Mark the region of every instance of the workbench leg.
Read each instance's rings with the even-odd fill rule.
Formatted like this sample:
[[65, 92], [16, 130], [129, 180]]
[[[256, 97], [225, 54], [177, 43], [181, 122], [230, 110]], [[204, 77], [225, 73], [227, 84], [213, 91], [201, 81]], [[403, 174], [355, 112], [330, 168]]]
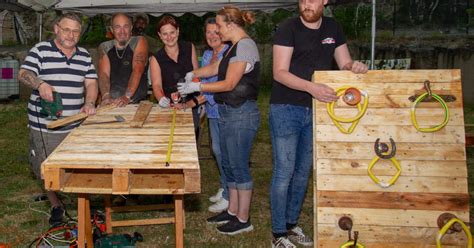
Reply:
[[106, 233], [108, 234], [112, 234], [112, 224], [111, 205], [111, 195], [104, 195], [105, 214]]
[[184, 246], [184, 242], [183, 223], [184, 219], [183, 202], [183, 195], [174, 195], [175, 211], [175, 231], [176, 247], [179, 248], [183, 248]]
[[90, 202], [87, 194], [78, 194], [78, 248], [85, 248], [87, 243], [88, 248], [94, 247], [92, 236], [92, 225], [90, 221]]

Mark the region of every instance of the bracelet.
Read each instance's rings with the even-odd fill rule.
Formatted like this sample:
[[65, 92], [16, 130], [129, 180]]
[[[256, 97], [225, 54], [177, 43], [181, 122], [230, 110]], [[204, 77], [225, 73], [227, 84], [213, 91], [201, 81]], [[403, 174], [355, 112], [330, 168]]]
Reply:
[[202, 92], [203, 91], [202, 86], [203, 88], [203, 84], [201, 83], [199, 83], [199, 91]]
[[198, 106], [199, 104], [199, 102], [196, 97], [193, 97], [192, 100], [195, 104], [195, 106]]
[[95, 102], [86, 102], [85, 104], [87, 104], [85, 105], [89, 104], [93, 106], [95, 106]]
[[44, 83], [46, 82], [42, 81], [38, 84], [38, 85], [36, 89], [37, 90], [39, 90], [40, 86]]
[[108, 91], [107, 93], [103, 94], [101, 98], [103, 100], [106, 96], [110, 95]]

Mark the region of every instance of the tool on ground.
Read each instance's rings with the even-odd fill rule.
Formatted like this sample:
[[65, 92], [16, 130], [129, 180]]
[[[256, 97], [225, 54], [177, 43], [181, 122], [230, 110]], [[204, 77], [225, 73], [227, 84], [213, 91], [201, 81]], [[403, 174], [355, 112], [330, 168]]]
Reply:
[[[377, 138], [374, 145], [374, 150], [377, 155], [373, 158], [368, 167], [368, 174], [371, 179], [376, 183], [383, 188], [388, 188], [396, 182], [400, 176], [402, 170], [399, 163], [395, 157], [396, 151], [396, 144], [394, 140], [390, 137], [391, 146], [391, 150], [389, 153], [389, 146], [385, 143], [379, 143], [380, 139], [381, 138]], [[380, 159], [386, 159], [390, 160], [397, 170], [395, 174], [388, 182], [384, 182], [377, 178], [372, 171], [372, 170], [375, 165]]]
[[124, 117], [120, 115], [114, 115], [114, 120], [110, 121], [91, 122], [87, 122], [82, 124], [83, 125], [89, 125], [104, 124], [120, 122], [124, 122], [126, 121]]
[[[430, 81], [426, 80], [424, 83], [424, 87], [426, 91], [426, 92], [416, 98], [411, 109], [411, 118], [413, 125], [418, 131], [423, 132], [434, 132], [438, 131], [444, 127], [445, 127], [449, 120], [449, 110], [447, 105], [443, 98], [438, 95], [439, 94], [432, 93], [430, 86]], [[444, 110], [444, 120], [440, 124], [426, 128], [424, 128], [420, 127], [416, 119], [416, 109], [419, 103], [425, 99], [426, 98], [433, 98], [439, 102], [443, 108]]]
[[353, 222], [351, 218], [347, 216], [344, 216], [339, 219], [338, 224], [339, 228], [340, 228], [345, 231], [348, 231], [348, 241], [344, 243], [339, 247], [342, 248], [352, 248], [356, 247], [357, 248], [365, 248], [365, 246], [357, 242], [359, 237], [358, 238], [359, 233], [358, 231], [354, 231], [354, 239], [352, 239], [352, 232]]
[[468, 228], [466, 224], [454, 215], [450, 213], [442, 213], [438, 218], [437, 223], [440, 229], [438, 234], [436, 238], [437, 246], [437, 248], [441, 248], [441, 240], [445, 234], [448, 234], [463, 231], [466, 235], [468, 244], [465, 246], [470, 248], [474, 246], [473, 245], [472, 235], [469, 228]]
[[[63, 126], [67, 125], [74, 122], [79, 121], [88, 117], [89, 116], [85, 113], [82, 112], [75, 115], [59, 119], [55, 121], [51, 122], [47, 125], [48, 129], [52, 129]], [[110, 110], [116, 108], [116, 106], [111, 104], [110, 105], [106, 105], [101, 107], [97, 109], [97, 113], [105, 112]]]
[[51, 120], [55, 120], [59, 119], [62, 115], [63, 109], [62, 99], [60, 94], [58, 92], [54, 91], [52, 93], [53, 97], [53, 101], [51, 102], [45, 100], [45, 99], [41, 98], [40, 103], [41, 107], [40, 114], [48, 116], [46, 118], [46, 119]]
[[171, 128], [170, 127], [170, 132], [168, 144], [167, 154], [166, 159], [165, 166], [168, 167], [170, 166], [171, 154], [173, 145], [174, 133], [176, 121], [176, 111], [178, 111], [174, 108], [173, 108]]
[[128, 234], [115, 234], [105, 235], [97, 238], [94, 243], [94, 246], [98, 248], [104, 248], [125, 247], [135, 247], [135, 243], [137, 242], [141, 242], [143, 241], [143, 237], [140, 233], [136, 232], [132, 236]]
[[[358, 111], [359, 111], [357, 115], [349, 118], [341, 117], [335, 115], [334, 108], [336, 101], [334, 102], [327, 103], [326, 107], [328, 113], [336, 127], [343, 133], [348, 134], [352, 133], [362, 117], [363, 117], [367, 110], [368, 104], [368, 93], [355, 87], [344, 86], [336, 89], [336, 94], [339, 98], [341, 95], [344, 102], [350, 106], [357, 106]], [[340, 123], [352, 123], [350, 127], [346, 130]], [[361, 96], [363, 96], [364, 100], [361, 106]]]

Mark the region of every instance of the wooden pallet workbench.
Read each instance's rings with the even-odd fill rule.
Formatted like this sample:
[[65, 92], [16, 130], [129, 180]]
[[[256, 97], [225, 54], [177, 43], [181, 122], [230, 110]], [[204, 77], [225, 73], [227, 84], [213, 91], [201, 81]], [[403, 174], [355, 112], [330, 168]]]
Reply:
[[[326, 84], [334, 89], [344, 86], [354, 86], [366, 91], [370, 97], [367, 111], [352, 134], [342, 134], [333, 123], [326, 110], [326, 104], [314, 100], [313, 116], [314, 124], [314, 231], [315, 247], [339, 247], [348, 240], [348, 232], [341, 229], [338, 224], [339, 219], [345, 215], [353, 220], [353, 231], [359, 231], [359, 242], [367, 247], [436, 247], [436, 239], [439, 229], [437, 222], [439, 216], [444, 213], [452, 213], [464, 222], [469, 223], [469, 197], [468, 190], [462, 92], [460, 70], [410, 70], [406, 71], [370, 71], [366, 74], [356, 74], [346, 71], [319, 71], [314, 73], [313, 82]], [[438, 132], [424, 133], [417, 131], [413, 125], [410, 116], [410, 111], [413, 103], [407, 99], [414, 94], [419, 95], [425, 92], [423, 85], [424, 80], [429, 80], [433, 93], [455, 95], [456, 101], [447, 103], [450, 114], [449, 123]], [[368, 175], [367, 168], [374, 156], [374, 142], [379, 137], [381, 142], [390, 143], [389, 138], [395, 139], [397, 151], [395, 157], [400, 163], [402, 169], [401, 176], [391, 187], [383, 188], [373, 182]], [[423, 127], [442, 123], [444, 112], [439, 102], [421, 102], [416, 111], [418, 123]], [[378, 178], [386, 182], [395, 174], [396, 170], [389, 160], [379, 160], [373, 171]], [[467, 236], [462, 232], [444, 235], [441, 243], [447, 247], [467, 247]], [[345, 105], [342, 100], [338, 100], [335, 109], [336, 116], [351, 117], [357, 114], [356, 108]], [[347, 128], [349, 124], [342, 125]]]
[[[129, 105], [122, 108], [116, 108], [90, 117], [79, 127], [71, 132], [42, 165], [46, 189], [79, 194], [78, 209], [79, 221], [79, 246], [84, 246], [84, 239], [87, 239], [88, 247], [92, 244], [90, 224], [87, 220], [90, 212], [88, 194], [165, 194], [174, 195], [175, 201], [175, 220], [157, 221], [130, 221], [126, 223], [134, 225], [165, 223], [175, 223], [176, 237], [176, 247], [183, 247], [183, 194], [200, 193], [200, 172], [191, 110], [177, 111], [170, 165], [165, 166], [172, 119], [172, 111], [153, 106], [149, 115], [141, 111], [137, 111], [139, 105]], [[126, 118], [124, 122], [93, 124], [98, 122], [113, 121], [116, 114]], [[108, 228], [111, 232], [111, 226], [123, 226], [123, 224], [111, 222]]]

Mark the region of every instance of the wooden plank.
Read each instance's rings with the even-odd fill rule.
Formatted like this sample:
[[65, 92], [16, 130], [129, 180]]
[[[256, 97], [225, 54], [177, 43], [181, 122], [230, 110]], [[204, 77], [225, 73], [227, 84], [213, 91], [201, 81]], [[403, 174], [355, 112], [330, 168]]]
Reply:
[[[97, 145], [101, 145], [104, 143], [116, 143], [117, 145], [124, 144], [135, 144], [148, 143], [153, 142], [158, 144], [161, 143], [165, 143], [166, 137], [165, 135], [143, 136], [138, 135], [136, 136], [125, 136], [127, 137], [119, 136], [105, 136], [100, 138], [100, 140], [96, 137], [89, 137], [85, 135], [83, 136], [71, 136], [71, 145], [75, 143], [72, 141], [78, 140], [78, 143], [83, 144], [89, 144], [92, 146]], [[180, 142], [185, 143], [192, 145], [192, 141], [194, 141], [194, 132], [191, 137], [190, 134], [183, 133], [185, 134], [177, 134], [176, 140], [175, 144]], [[67, 147], [64, 148], [67, 149]]]
[[[369, 97], [369, 108], [411, 108], [413, 105], [413, 103], [407, 99], [411, 95], [374, 95]], [[424, 102], [419, 104], [419, 107], [417, 107], [417, 110], [426, 108], [430, 109], [435, 108], [441, 108], [440, 103], [436, 102]], [[463, 104], [462, 99], [458, 99], [453, 102], [448, 102], [447, 105], [449, 109], [462, 108]], [[317, 108], [326, 108], [326, 104], [321, 102], [316, 103]], [[348, 106], [338, 101], [335, 107], [343, 106]]]
[[[153, 161], [156, 163], [165, 163], [166, 159], [166, 155], [161, 151], [160, 153], [152, 154], [147, 153], [141, 154], [117, 154], [113, 153], [114, 157], [113, 161], [116, 163], [126, 163], [131, 160], [140, 161]], [[54, 158], [61, 161], [73, 161], [78, 160], [94, 162], [97, 161], [110, 161], [110, 156], [105, 156], [100, 153], [87, 153], [83, 154], [83, 159], [79, 154], [75, 153], [68, 153], [64, 152], [58, 155]], [[172, 161], [177, 163], [195, 161], [197, 160], [197, 154], [190, 154], [184, 150], [173, 149], [174, 153], [172, 155]]]
[[183, 248], [184, 246], [184, 216], [183, 205], [184, 207], [183, 200], [183, 195], [174, 195], [175, 211], [175, 235], [176, 245], [175, 247], [179, 248]]
[[[63, 148], [64, 149], [68, 149], [68, 147], [73, 146], [87, 144], [92, 147], [100, 148], [102, 146], [111, 146], [115, 144], [125, 147], [126, 143], [130, 144], [132, 150], [134, 145], [138, 145], [142, 147], [146, 144], [157, 145], [163, 144], [166, 138], [166, 134], [158, 134], [146, 136], [147, 135], [132, 135], [122, 136], [122, 140], [118, 139], [119, 137], [112, 135], [114, 134], [108, 135], [108, 134], [101, 137], [100, 139], [86, 135], [75, 136], [71, 137], [71, 141], [69, 146]], [[177, 144], [193, 145], [194, 139], [189, 135], [194, 135], [194, 133], [182, 131], [176, 134], [177, 138], [175, 142]], [[124, 139], [130, 141], [125, 143]]]
[[166, 167], [163, 159], [163, 163], [156, 163], [160, 161], [135, 161], [129, 162], [123, 161], [120, 163], [108, 161], [94, 161], [94, 165], [89, 161], [72, 161], [54, 160], [47, 166], [54, 168], [79, 169], [87, 168], [94, 169], [109, 169], [118, 168], [141, 169], [163, 169], [167, 170], [172, 169], [199, 169], [199, 165], [196, 161], [190, 162], [178, 162], [174, 161], [172, 167]]
[[130, 127], [137, 128], [141, 128], [146, 120], [154, 104], [148, 101], [143, 101], [141, 102], [140, 102], [139, 106], [130, 124]]
[[150, 219], [130, 220], [116, 220], [111, 222], [112, 227], [117, 227], [132, 226], [147, 225], [166, 224], [170, 224], [174, 223], [174, 218], [172, 217], [166, 217], [162, 218]]
[[313, 82], [330, 84], [337, 83], [346, 83], [350, 82], [351, 84], [358, 83], [371, 83], [373, 84], [382, 82], [399, 83], [405, 83], [410, 84], [414, 82], [423, 82], [426, 80], [433, 82], [443, 83], [441, 82], [449, 83], [453, 81], [461, 81], [461, 71], [458, 69], [447, 69], [445, 70], [409, 70], [401, 72], [398, 70], [373, 70], [369, 71], [365, 74], [356, 74], [349, 71], [315, 71], [313, 75]]
[[[442, 144], [420, 143], [407, 143], [397, 142], [397, 152], [395, 157], [402, 163], [406, 160], [466, 160], [465, 149], [462, 145], [456, 144]], [[316, 154], [317, 158], [340, 159], [345, 159], [349, 157], [353, 159], [371, 159], [375, 156], [373, 148], [374, 140], [369, 143], [351, 143], [329, 142], [318, 142], [316, 145]]]
[[65, 184], [61, 191], [69, 193], [79, 193], [112, 194], [112, 176], [110, 172], [110, 174], [100, 173], [93, 173], [87, 172], [89, 173], [83, 172], [85, 173], [74, 173]]
[[[387, 108], [368, 108], [366, 113], [360, 120], [358, 126], [372, 125], [387, 126], [412, 126], [412, 121], [410, 115], [410, 108], [399, 108], [395, 109]], [[416, 113], [417, 121], [422, 125], [437, 125], [444, 120], [444, 110], [440, 108], [423, 108], [421, 109], [417, 109]], [[453, 108], [449, 110], [450, 116], [447, 126], [460, 126], [464, 125], [464, 114], [462, 108]], [[316, 125], [333, 125], [333, 122], [327, 112], [326, 107], [315, 109]], [[334, 113], [338, 116], [345, 117], [355, 116], [359, 112], [355, 109], [349, 108], [336, 108]]]
[[437, 228], [437, 220], [440, 215], [446, 212], [452, 213], [462, 220], [469, 220], [469, 211], [438, 211], [416, 210], [383, 209], [361, 208], [342, 208], [318, 207], [318, 224], [336, 224], [340, 217], [348, 215], [352, 218], [354, 224], [359, 225], [393, 226], [408, 227], [430, 227]]
[[163, 194], [171, 194], [182, 193], [184, 189], [184, 175], [179, 171], [174, 172], [176, 173], [158, 174], [157, 172], [151, 173], [134, 173], [131, 179], [131, 183], [130, 192], [132, 194], [155, 194], [153, 193], [159, 191]]
[[69, 177], [70, 175], [69, 173], [65, 173], [64, 169], [54, 168], [53, 168], [48, 167], [43, 169], [43, 176], [45, 188], [47, 190], [51, 190], [56, 191], [60, 190]]
[[[51, 122], [47, 125], [48, 129], [52, 129], [70, 124], [71, 123], [84, 119], [88, 117], [88, 115], [82, 112], [75, 115], [67, 117]], [[97, 109], [97, 113], [99, 113], [107, 111], [112, 109], [116, 107], [117, 106], [111, 105], [107, 105]]]
[[[400, 161], [402, 168], [402, 175], [407, 176], [445, 177], [447, 174], [451, 177], [456, 177], [467, 178], [466, 161], [448, 161], [440, 160], [436, 161], [424, 160], [405, 160]], [[318, 159], [316, 163], [319, 175], [367, 175], [367, 168], [372, 159]], [[382, 176], [388, 176], [392, 175], [397, 171], [390, 160], [379, 160], [372, 170], [374, 174]]]
[[107, 194], [105, 195], [104, 196], [104, 200], [105, 216], [106, 232], [107, 234], [111, 234], [112, 232], [112, 214], [111, 210], [112, 208], [111, 199], [111, 195]]
[[[439, 231], [438, 227], [407, 227], [389, 226], [367, 225], [361, 225], [354, 223], [353, 231], [354, 230], [359, 232], [360, 241], [367, 247], [377, 247], [382, 248], [391, 247], [395, 248], [406, 247], [418, 247], [422, 248], [429, 247], [436, 247], [436, 237]], [[339, 247], [343, 242], [347, 241], [348, 237], [347, 231], [344, 231], [337, 227], [335, 222], [330, 224], [320, 224], [318, 233], [319, 243], [319, 247]], [[467, 241], [465, 234], [461, 232], [445, 235], [442, 240], [443, 247], [451, 247], [466, 247]]]
[[[368, 175], [366, 176], [339, 175], [335, 177], [332, 175], [317, 175], [316, 182], [319, 190], [344, 191], [368, 191], [372, 192], [376, 191], [389, 192], [411, 192], [434, 193], [466, 193], [467, 185], [467, 178], [441, 177], [409, 177], [402, 174], [394, 184], [387, 188], [381, 188], [378, 184], [374, 183]], [[388, 182], [392, 176], [380, 176], [376, 175], [381, 181]]]
[[[403, 83], [395, 82], [379, 82], [375, 83], [371, 82], [352, 83], [345, 82], [331, 83], [327, 85], [336, 90], [340, 88], [351, 87], [356, 87], [362, 91], [364, 91], [369, 97], [369, 103], [372, 96], [399, 95], [405, 95], [408, 102], [408, 97], [416, 95], [418, 96], [426, 92], [423, 81], [414, 81], [412, 82]], [[459, 80], [458, 82], [433, 82], [430, 84], [431, 92], [440, 95], [453, 95], [457, 98], [452, 100], [458, 101], [460, 99], [457, 97], [462, 97], [462, 87]], [[342, 98], [338, 102], [343, 103]], [[346, 106], [348, 105], [342, 104]]]
[[[318, 141], [323, 142], [365, 142], [371, 140], [375, 141], [377, 138], [384, 137], [390, 137], [394, 139], [396, 143], [402, 142], [425, 143], [440, 143], [461, 144], [464, 146], [465, 139], [463, 126], [446, 126], [442, 129], [436, 132], [428, 133], [419, 132], [412, 126], [385, 126], [381, 129], [379, 125], [358, 125], [351, 135], [341, 133], [335, 125], [318, 125], [317, 130], [318, 134]], [[341, 125], [347, 129], [348, 129], [351, 124], [347, 123]], [[429, 127], [427, 126], [421, 124], [421, 127]]]
[[199, 193], [201, 192], [200, 183], [200, 170], [193, 169], [195, 170], [184, 170], [184, 175], [185, 183], [184, 188], [186, 193]]
[[152, 205], [145, 205], [125, 206], [115, 206], [110, 208], [111, 213], [128, 212], [134, 212], [138, 211], [140, 212], [157, 210], [161, 210], [174, 209], [174, 205], [172, 204], [154, 204]]
[[131, 173], [130, 169], [114, 169], [112, 175], [112, 193], [115, 194], [129, 194], [131, 181], [130, 176], [131, 178]]
[[370, 192], [362, 191], [358, 192], [342, 191], [320, 191], [317, 192], [318, 203], [318, 207], [354, 208], [396, 209], [419, 210], [457, 211], [469, 211], [469, 194], [464, 193], [456, 194], [445, 194], [423, 193], [418, 192], [414, 193], [386, 192]]

